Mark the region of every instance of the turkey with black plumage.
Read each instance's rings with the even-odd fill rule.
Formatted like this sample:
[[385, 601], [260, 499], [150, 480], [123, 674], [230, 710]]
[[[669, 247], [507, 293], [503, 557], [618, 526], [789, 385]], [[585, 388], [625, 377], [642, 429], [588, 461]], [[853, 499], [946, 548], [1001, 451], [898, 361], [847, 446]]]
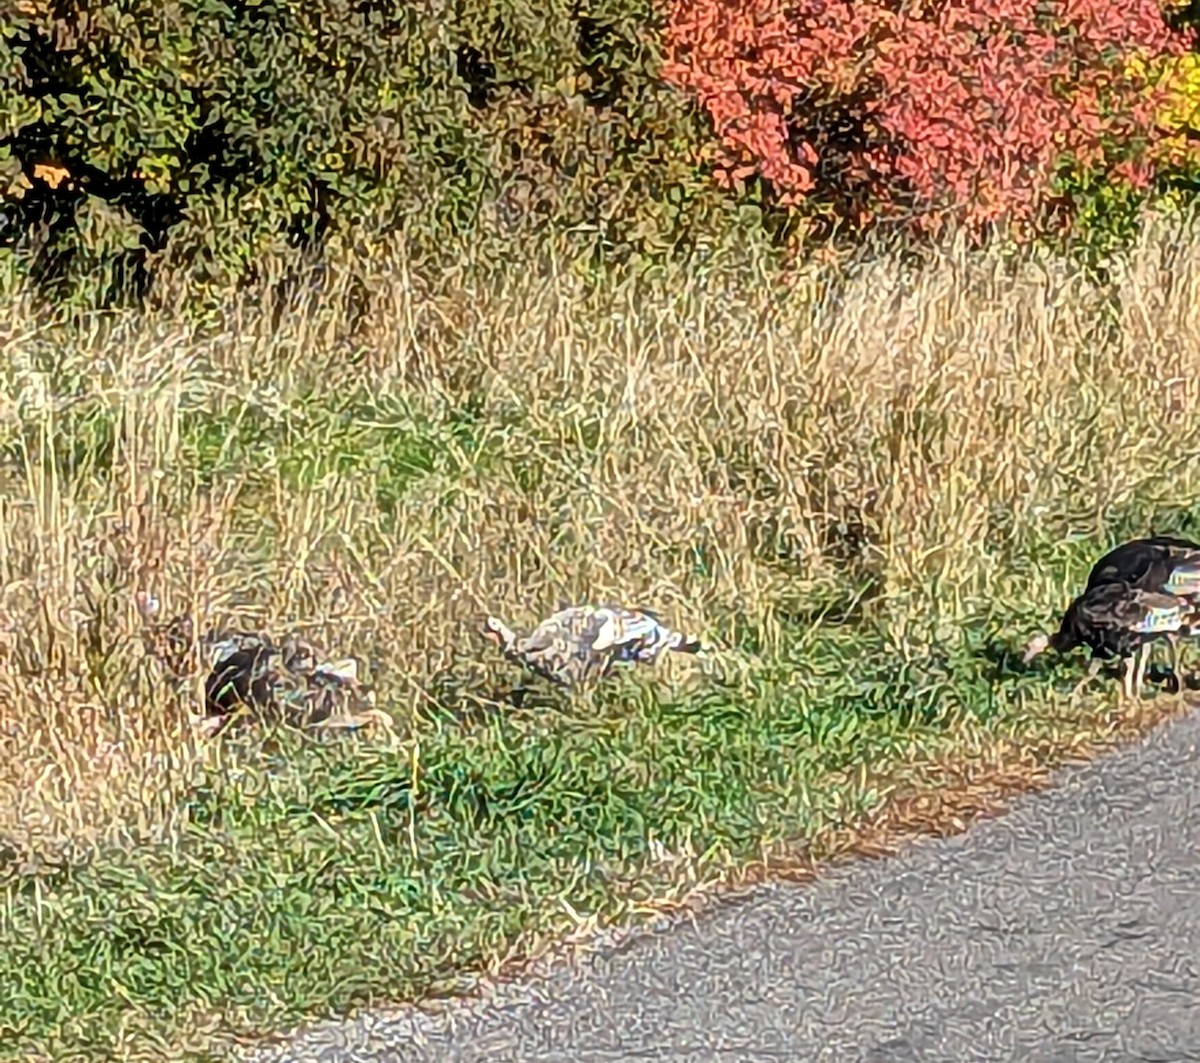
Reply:
[[1200, 543], [1172, 536], [1153, 536], [1127, 542], [1111, 550], [1096, 562], [1089, 576], [1086, 589], [1090, 590], [1105, 583], [1126, 583], [1143, 590], [1200, 598]]
[[1039, 635], [1030, 643], [1025, 656], [1026, 663], [1047, 647], [1061, 653], [1086, 645], [1093, 653], [1088, 678], [1094, 675], [1102, 661], [1118, 657], [1124, 661], [1123, 693], [1132, 699], [1142, 687], [1151, 644], [1164, 638], [1172, 648], [1173, 668], [1177, 673], [1177, 639], [1193, 634], [1200, 620], [1200, 611], [1195, 603], [1183, 597], [1142, 590], [1125, 583], [1105, 583], [1086, 591], [1072, 602], [1064, 615], [1058, 631], [1051, 636]]
[[1027, 663], [1047, 648], [1063, 653], [1084, 644], [1092, 650], [1092, 663], [1085, 681], [1094, 675], [1103, 660], [1119, 657], [1125, 660], [1123, 692], [1130, 696], [1140, 691], [1153, 643], [1164, 639], [1170, 647], [1172, 675], [1180, 683], [1178, 640], [1195, 634], [1200, 623], [1200, 544], [1170, 536], [1154, 536], [1125, 543], [1106, 553], [1092, 568], [1085, 591], [1070, 604], [1055, 635], [1037, 634], [1028, 644], [1024, 659]]

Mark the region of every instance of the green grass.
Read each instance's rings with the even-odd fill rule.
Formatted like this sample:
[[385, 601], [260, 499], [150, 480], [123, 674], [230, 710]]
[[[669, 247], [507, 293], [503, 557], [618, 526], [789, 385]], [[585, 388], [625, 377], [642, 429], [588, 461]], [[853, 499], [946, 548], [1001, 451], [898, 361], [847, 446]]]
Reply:
[[860, 822], [926, 760], [987, 741], [1043, 739], [1073, 725], [1066, 709], [1047, 707], [1044, 675], [1023, 676], [995, 656], [1002, 647], [987, 640], [954, 656], [896, 662], [881, 643], [845, 629], [794, 643], [803, 667], [762, 666], [733, 689], [716, 681], [679, 699], [620, 685], [589, 706], [479, 713], [462, 720], [447, 707], [422, 713], [402, 748], [312, 742], [292, 733], [254, 736], [228, 748], [190, 787], [187, 828], [172, 844], [99, 853], [89, 865], [5, 884], [0, 915], [0, 1040], [9, 1056], [30, 1047], [55, 1059], [113, 1058], [119, 1045], [147, 1047], [160, 1035], [184, 1040], [199, 1012], [252, 1031], [437, 991], [509, 950], [571, 929], [577, 916], [617, 920], [669, 893], [681, 869], [656, 865], [650, 841], [686, 858], [690, 875], [713, 879], [790, 843], [820, 851], [823, 838]]
[[[840, 853], [903, 793], [953, 789], [952, 766], [1020, 778], [1163, 716], [1165, 704], [1117, 708], [1111, 689], [1071, 702], [1078, 662], [1013, 663], [1017, 646], [1054, 621], [1098, 554], [1126, 535], [1200, 528], [1200, 398], [1191, 386], [1200, 241], [1174, 229], [1149, 230], [1123, 281], [1097, 281], [1062, 264], [951, 250], [918, 268], [890, 261], [812, 268], [789, 300], [737, 265], [596, 285], [531, 269], [404, 288], [403, 256], [333, 264], [331, 290], [275, 323], [233, 296], [222, 324], [195, 325], [180, 307], [95, 321], [59, 315], [0, 318], [0, 992], [0, 1058], [157, 1059], [212, 1053], [229, 1037], [441, 991], [593, 920], [618, 922], [748, 872]], [[333, 741], [264, 730], [197, 744], [183, 720], [188, 707], [141, 653], [134, 597], [146, 589], [210, 622], [300, 630], [334, 655], [362, 658], [397, 733]], [[556, 697], [505, 710], [485, 700], [518, 676], [473, 634], [486, 610], [521, 628], [562, 601], [604, 597], [651, 605], [718, 648], [708, 661], [681, 658], [573, 704]], [[348, 315], [349, 287], [378, 304]]]

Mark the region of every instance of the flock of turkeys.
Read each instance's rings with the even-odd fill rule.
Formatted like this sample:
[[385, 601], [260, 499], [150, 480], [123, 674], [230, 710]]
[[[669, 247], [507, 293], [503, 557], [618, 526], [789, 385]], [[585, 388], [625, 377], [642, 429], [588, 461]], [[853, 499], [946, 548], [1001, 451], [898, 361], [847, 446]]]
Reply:
[[[1132, 540], [1108, 552], [1094, 566], [1084, 590], [1068, 607], [1054, 635], [1039, 633], [1026, 645], [1025, 664], [1048, 648], [1063, 654], [1085, 645], [1093, 656], [1084, 683], [1093, 678], [1104, 661], [1120, 657], [1124, 665], [1122, 693], [1131, 698], [1142, 689], [1153, 643], [1164, 639], [1170, 648], [1172, 677], [1181, 691], [1183, 683], [1179, 667], [1179, 639], [1200, 636], [1200, 543], [1165, 535]], [[664, 652], [700, 653], [701, 641], [668, 627], [651, 611], [610, 606], [565, 606], [521, 638], [496, 617], [488, 617], [483, 633], [495, 642], [507, 658], [560, 685], [570, 687], [607, 676], [618, 663], [655, 663]]]
[[[197, 640], [189, 616], [178, 616], [166, 624], [154, 622], [158, 601], [142, 594], [138, 601], [153, 654], [181, 679], [199, 655], [206, 669], [206, 728], [216, 731], [245, 705], [265, 715], [312, 727], [352, 729], [371, 723], [390, 724], [387, 714], [360, 705], [372, 699], [359, 683], [354, 659], [322, 664], [313, 648], [292, 636], [278, 643], [261, 633], [235, 632], [211, 633]], [[1093, 653], [1085, 684], [1105, 660], [1120, 658], [1124, 663], [1123, 692], [1129, 698], [1140, 692], [1154, 641], [1165, 640], [1170, 648], [1173, 677], [1181, 690], [1179, 639], [1200, 636], [1200, 543], [1173, 537], [1155, 536], [1128, 542], [1110, 551], [1095, 564], [1083, 593], [1070, 603], [1055, 634], [1037, 633], [1025, 649], [1026, 664], [1048, 648], [1063, 654], [1084, 645]], [[651, 610], [610, 605], [564, 605], [525, 636], [518, 635], [499, 618], [488, 616], [481, 631], [508, 660], [562, 688], [577, 688], [608, 677], [618, 665], [654, 664], [667, 652], [699, 654], [704, 648], [699, 640], [668, 626]], [[361, 711], [346, 708], [357, 700]]]
[[[307, 728], [353, 730], [371, 724], [390, 726], [390, 716], [370, 706], [372, 694], [359, 683], [357, 663], [353, 658], [323, 663], [314, 647], [292, 636], [278, 642], [263, 632], [213, 631], [197, 638], [192, 618], [184, 613], [164, 623], [157, 620], [160, 605], [155, 597], [141, 592], [136, 603], [145, 623], [143, 634], [149, 651], [177, 681], [185, 681], [200, 666], [205, 672], [205, 714], [200, 727], [215, 734], [237, 717], [276, 720]], [[487, 617], [482, 632], [507, 658], [560, 687], [574, 689], [611, 675], [616, 665], [654, 664], [667, 651], [696, 654], [703, 650], [700, 641], [670, 628], [649, 610], [608, 605], [565, 606], [539, 624], [529, 635], [519, 636], [496, 617]]]
[[1183, 690], [1179, 666], [1179, 639], [1200, 636], [1200, 543], [1163, 535], [1129, 541], [1106, 554], [1094, 565], [1084, 592], [1070, 603], [1055, 634], [1036, 634], [1027, 646], [1024, 658], [1026, 663], [1048, 648], [1064, 653], [1084, 645], [1091, 649], [1092, 661], [1083, 683], [1095, 675], [1103, 661], [1119, 657], [1123, 662], [1123, 694], [1130, 699], [1140, 693], [1153, 644], [1164, 639], [1170, 648], [1172, 675], [1179, 690]]

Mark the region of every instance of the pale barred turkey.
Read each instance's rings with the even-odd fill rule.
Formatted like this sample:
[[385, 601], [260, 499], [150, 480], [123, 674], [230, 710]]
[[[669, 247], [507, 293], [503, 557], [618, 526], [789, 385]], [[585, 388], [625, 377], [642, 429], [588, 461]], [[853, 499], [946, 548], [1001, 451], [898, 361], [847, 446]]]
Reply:
[[482, 633], [497, 645], [506, 658], [561, 687], [576, 688], [609, 676], [616, 664], [655, 664], [664, 652], [696, 654], [704, 651], [700, 640], [670, 628], [654, 613], [646, 609], [615, 606], [578, 605], [564, 607], [544, 620], [527, 636], [519, 636], [495, 616], [487, 617]]
[[1154, 641], [1165, 640], [1170, 648], [1172, 676], [1180, 685], [1178, 640], [1196, 635], [1200, 616], [1200, 544], [1176, 537], [1154, 536], [1127, 542], [1109, 551], [1094, 564], [1084, 592], [1070, 604], [1055, 635], [1037, 634], [1029, 641], [1024, 658], [1027, 663], [1048, 648], [1064, 653], [1084, 644], [1092, 650], [1093, 660], [1083, 683], [1095, 675], [1102, 661], [1117, 656], [1126, 660], [1122, 691], [1130, 696], [1140, 691]]

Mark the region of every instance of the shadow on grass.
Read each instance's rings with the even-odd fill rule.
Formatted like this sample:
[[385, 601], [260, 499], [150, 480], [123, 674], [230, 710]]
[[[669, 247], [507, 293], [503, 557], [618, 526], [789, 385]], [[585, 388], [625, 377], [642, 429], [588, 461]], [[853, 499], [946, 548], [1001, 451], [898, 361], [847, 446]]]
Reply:
[[416, 704], [414, 712], [418, 720], [435, 725], [471, 728], [482, 725], [499, 714], [509, 712], [561, 711], [567, 703], [567, 696], [549, 684], [524, 676], [514, 682], [498, 684], [480, 679], [469, 670], [445, 669], [435, 675]]
[[1045, 655], [1040, 655], [1027, 663], [1023, 659], [1025, 650], [1023, 646], [998, 638], [992, 638], [985, 641], [975, 652], [978, 659], [987, 662], [991, 667], [989, 675], [997, 682], [1006, 678], [1019, 678], [1031, 676], [1049, 676], [1055, 669], [1053, 662], [1048, 662]]
[[[989, 674], [994, 681], [1001, 682], [1007, 679], [1041, 678], [1049, 680], [1063, 676], [1068, 670], [1078, 672], [1081, 680], [1088, 659], [1086, 654], [1060, 657], [1049, 651], [1038, 656], [1028, 663], [1024, 661], [1024, 647], [994, 637], [983, 643], [976, 652], [977, 657], [990, 665]], [[1146, 678], [1149, 683], [1165, 685], [1170, 693], [1177, 693], [1179, 682], [1167, 666], [1159, 662], [1153, 662], [1147, 667]], [[1107, 661], [1102, 664], [1097, 677], [1119, 682], [1122, 674], [1122, 664], [1117, 661]], [[1200, 690], [1200, 674], [1194, 671], [1185, 671], [1182, 677], [1183, 687], [1188, 690]]]

